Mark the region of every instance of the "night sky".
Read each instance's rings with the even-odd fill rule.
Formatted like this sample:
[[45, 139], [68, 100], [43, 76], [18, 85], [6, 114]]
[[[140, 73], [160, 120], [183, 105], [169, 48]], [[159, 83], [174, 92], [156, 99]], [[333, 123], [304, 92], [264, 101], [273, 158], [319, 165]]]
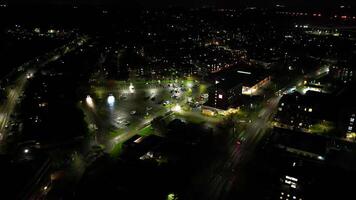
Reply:
[[[7, 0], [8, 3], [24, 3], [29, 4], [33, 3], [60, 4], [72, 4], [74, 1], [78, 4], [88, 4], [92, 5], [101, 4], [105, 5], [109, 4], [126, 5], [139, 5], [147, 7], [157, 7], [176, 6], [193, 7], [197, 7], [209, 5], [223, 7], [234, 7], [243, 5], [254, 6], [269, 6], [277, 4], [280, 4], [292, 6], [308, 6], [319, 7], [328, 6], [345, 5], [345, 4], [354, 6], [356, 4], [355, 0]], [[0, 2], [3, 1], [5, 0], [0, 0]]]

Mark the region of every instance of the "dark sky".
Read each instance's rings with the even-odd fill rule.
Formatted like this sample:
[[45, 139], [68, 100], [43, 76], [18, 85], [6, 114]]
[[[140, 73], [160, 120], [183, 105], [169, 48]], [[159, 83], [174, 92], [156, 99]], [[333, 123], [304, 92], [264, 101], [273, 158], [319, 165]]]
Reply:
[[308, 6], [319, 7], [335, 5], [344, 5], [342, 4], [354, 5], [356, 4], [356, 0], [5, 0], [10, 3], [25, 3], [29, 4], [34, 3], [39, 3], [62, 4], [71, 4], [75, 1], [79, 4], [103, 4], [105, 5], [109, 4], [128, 5], [134, 5], [136, 4], [149, 7], [164, 7], [172, 5], [174, 6], [197, 7], [206, 5], [210, 5], [222, 7], [234, 7], [242, 5], [248, 5], [255, 6], [253, 5], [262, 6], [269, 6], [277, 4], [289, 5], [296, 6]]

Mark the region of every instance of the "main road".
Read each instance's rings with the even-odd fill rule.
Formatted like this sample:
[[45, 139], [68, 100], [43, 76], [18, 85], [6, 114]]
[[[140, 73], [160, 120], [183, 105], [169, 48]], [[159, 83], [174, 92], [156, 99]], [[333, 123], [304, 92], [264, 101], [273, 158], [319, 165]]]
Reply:
[[[232, 187], [238, 188], [244, 184], [246, 180], [244, 180], [245, 173], [244, 168], [249, 161], [253, 158], [253, 154], [256, 152], [256, 148], [268, 131], [267, 131], [270, 126], [270, 122], [277, 109], [281, 96], [292, 91], [298, 85], [302, 84], [304, 78], [300, 77], [296, 77], [295, 81], [289, 84], [277, 92], [270, 98], [267, 101], [263, 102], [263, 108], [259, 110], [259, 112], [257, 116], [250, 118], [250, 122], [237, 134], [233, 133], [227, 145], [227, 153], [216, 162], [208, 169], [204, 173], [202, 177], [209, 177], [207, 178], [202, 178], [207, 180], [203, 186], [205, 192], [201, 199], [212, 200], [224, 200], [228, 198], [231, 192]], [[328, 68], [324, 66], [315, 71], [303, 76], [305, 77], [314, 78], [323, 76], [328, 72]], [[237, 129], [233, 128], [233, 132]]]
[[[264, 103], [264, 107], [259, 112], [257, 116], [251, 119], [251, 123], [247, 122], [247, 124], [243, 131], [237, 134], [239, 138], [244, 138], [242, 139], [237, 139], [235, 133], [231, 134], [227, 149], [227, 154], [219, 160], [207, 171], [208, 180], [206, 183], [207, 191], [202, 199], [213, 200], [219, 200], [226, 199], [228, 196], [232, 187], [237, 184], [243, 184], [244, 180], [240, 180], [241, 170], [245, 164], [252, 158], [252, 154], [254, 153], [257, 146], [261, 141], [269, 127], [269, 122], [277, 108], [280, 97], [273, 97]], [[236, 128], [232, 131], [236, 130]]]

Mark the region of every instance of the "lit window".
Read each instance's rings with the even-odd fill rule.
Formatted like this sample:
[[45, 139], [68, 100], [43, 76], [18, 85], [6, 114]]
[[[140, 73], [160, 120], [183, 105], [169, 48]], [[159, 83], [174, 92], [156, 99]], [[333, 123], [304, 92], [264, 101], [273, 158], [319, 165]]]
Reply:
[[311, 108], [310, 107], [308, 111], [311, 112], [314, 110]]
[[354, 122], [355, 118], [350, 118], [350, 122]]
[[352, 126], [349, 126], [348, 129], [350, 131], [353, 129]]
[[223, 99], [223, 95], [221, 94], [219, 94], [218, 97], [219, 99]]

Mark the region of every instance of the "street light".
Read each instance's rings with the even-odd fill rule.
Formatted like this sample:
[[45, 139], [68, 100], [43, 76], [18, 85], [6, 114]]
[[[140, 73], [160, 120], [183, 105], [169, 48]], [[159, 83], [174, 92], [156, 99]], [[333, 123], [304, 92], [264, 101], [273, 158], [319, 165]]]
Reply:
[[115, 97], [111, 94], [112, 95], [109, 95], [107, 99], [107, 104], [108, 102], [109, 106], [114, 106], [115, 101]]
[[182, 112], [182, 107], [178, 104], [177, 103], [174, 107], [173, 106], [171, 110], [174, 112], [179, 112], [177, 113]]
[[24, 153], [27, 154], [29, 153], [29, 149], [25, 148], [27, 149], [24, 149]]
[[132, 83], [130, 83], [129, 90], [132, 95], [134, 93], [134, 89], [135, 89]]
[[150, 94], [154, 96], [157, 94], [157, 89], [155, 88], [151, 88], [150, 90]]
[[90, 95], [87, 95], [86, 100], [87, 105], [92, 108], [94, 108], [94, 104], [93, 100]]
[[187, 81], [187, 86], [190, 90], [193, 86], [193, 83], [190, 81], [188, 83]]

